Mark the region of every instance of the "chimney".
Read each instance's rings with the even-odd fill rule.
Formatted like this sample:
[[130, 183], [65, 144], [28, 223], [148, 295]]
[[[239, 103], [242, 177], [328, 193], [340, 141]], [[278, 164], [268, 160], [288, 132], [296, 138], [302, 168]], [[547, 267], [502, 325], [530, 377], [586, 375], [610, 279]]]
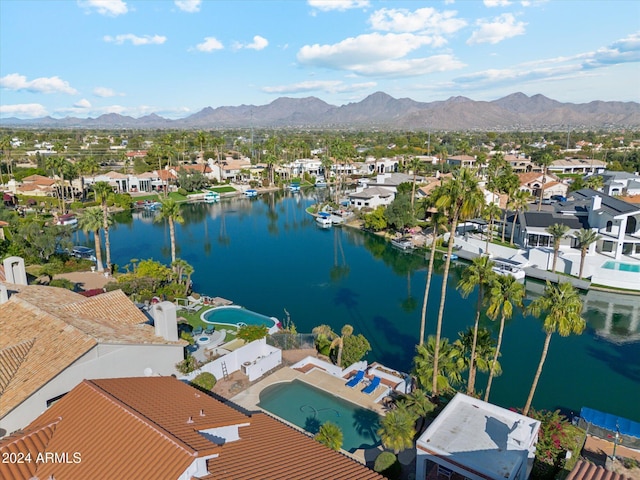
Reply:
[[4, 303], [8, 302], [9, 296], [8, 298], [8, 293], [7, 288], [4, 284], [0, 284], [0, 304], [4, 304]]
[[25, 266], [23, 258], [15, 256], [11, 257], [7, 257], [3, 262], [3, 264], [5, 271], [5, 275], [7, 283], [12, 283], [22, 285], [28, 285]]
[[601, 207], [602, 201], [602, 197], [598, 196], [600, 195], [596, 195], [592, 197], [592, 201], [591, 208], [592, 211], [596, 211], [600, 209]]
[[169, 341], [177, 341], [178, 337], [176, 305], [171, 302], [165, 301], [153, 305], [151, 312], [154, 322], [156, 336], [160, 336]]

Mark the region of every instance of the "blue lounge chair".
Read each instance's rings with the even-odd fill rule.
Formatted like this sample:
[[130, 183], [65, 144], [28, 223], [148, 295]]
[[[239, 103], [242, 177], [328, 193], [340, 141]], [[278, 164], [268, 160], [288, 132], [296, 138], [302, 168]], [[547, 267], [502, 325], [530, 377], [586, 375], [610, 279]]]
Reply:
[[203, 333], [203, 330], [201, 326], [197, 326], [199, 327], [195, 327], [192, 332], [192, 335], [199, 335]]
[[213, 334], [215, 330], [215, 326], [211, 325], [208, 325], [205, 330], [204, 333], [208, 335], [209, 335]]
[[346, 384], [346, 386], [353, 388], [361, 381], [364, 377], [365, 372], [362, 370], [360, 370], [356, 372], [356, 373]]
[[361, 391], [366, 394], [371, 394], [377, 388], [380, 383], [380, 378], [374, 376], [373, 380]]

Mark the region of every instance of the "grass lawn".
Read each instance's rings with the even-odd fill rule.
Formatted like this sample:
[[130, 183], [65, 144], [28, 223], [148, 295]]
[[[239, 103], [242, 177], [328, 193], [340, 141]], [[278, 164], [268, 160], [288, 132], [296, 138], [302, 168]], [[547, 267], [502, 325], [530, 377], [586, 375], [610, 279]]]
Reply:
[[154, 201], [159, 200], [159, 197], [157, 193], [153, 193], [151, 194], [139, 196], [136, 195], [133, 199], [134, 202], [139, 201], [153, 200]]
[[225, 185], [226, 186], [212, 187], [210, 189], [211, 191], [219, 193], [227, 193], [236, 192], [236, 189], [231, 186]]
[[569, 425], [566, 429], [567, 439], [563, 444], [563, 446], [572, 452], [571, 458], [566, 461], [564, 468], [560, 471], [555, 478], [561, 480], [567, 477], [579, 459], [581, 451], [586, 439], [586, 434], [584, 430], [573, 425]]
[[[183, 309], [177, 310], [177, 316], [186, 319], [187, 323], [193, 327], [201, 327], [204, 329], [211, 324], [204, 322], [201, 318], [201, 314], [212, 308], [205, 306], [197, 312], [190, 312]], [[217, 330], [223, 328], [227, 330], [226, 341], [230, 341], [236, 338], [237, 330], [237, 326], [228, 324], [214, 323], [213, 324]]]

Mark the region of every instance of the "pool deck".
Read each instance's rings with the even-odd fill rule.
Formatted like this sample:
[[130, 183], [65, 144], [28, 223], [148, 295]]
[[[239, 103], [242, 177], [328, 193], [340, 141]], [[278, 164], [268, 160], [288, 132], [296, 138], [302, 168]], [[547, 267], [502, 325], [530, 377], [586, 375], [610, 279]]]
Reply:
[[[379, 387], [371, 396], [361, 392], [364, 384], [355, 388], [345, 387], [346, 379], [336, 377], [316, 368], [306, 373], [287, 367], [283, 367], [248, 388], [231, 399], [231, 401], [244, 408], [251, 411], [261, 410], [258, 404], [261, 391], [271, 385], [284, 382], [290, 382], [297, 379], [328, 392], [364, 408], [374, 411], [380, 415], [384, 416], [386, 411], [382, 405], [373, 401], [382, 392], [384, 387]], [[368, 450], [359, 449], [354, 453], [342, 452], [363, 463], [367, 463], [371, 458], [373, 453], [382, 451], [382, 447]], [[284, 422], [298, 428], [292, 424]]]

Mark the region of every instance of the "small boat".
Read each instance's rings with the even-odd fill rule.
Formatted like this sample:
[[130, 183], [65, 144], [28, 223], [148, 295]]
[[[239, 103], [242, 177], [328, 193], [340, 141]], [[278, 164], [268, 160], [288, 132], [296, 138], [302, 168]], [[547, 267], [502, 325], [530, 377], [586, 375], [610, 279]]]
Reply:
[[71, 255], [77, 258], [85, 259], [93, 261], [96, 261], [95, 251], [90, 248], [82, 246], [74, 246], [71, 251]]
[[78, 220], [76, 216], [73, 214], [63, 214], [65, 215], [60, 215], [57, 219], [55, 223], [56, 225], [67, 226], [74, 226], [78, 224]]
[[159, 209], [162, 205], [160, 202], [154, 201], [156, 202], [146, 201], [143, 206], [143, 207], [145, 210], [149, 210], [151, 211]]
[[516, 280], [520, 281], [524, 281], [526, 277], [526, 273], [523, 269], [524, 265], [517, 261], [504, 258], [493, 258], [492, 260], [495, 264], [492, 270], [499, 275], [508, 275], [513, 276]]
[[[451, 260], [457, 260], [459, 258], [457, 254], [453, 253], [451, 255]], [[443, 254], [443, 260], [446, 260], [448, 255], [447, 254]]]
[[400, 238], [395, 238], [391, 240], [391, 244], [397, 248], [398, 248], [405, 251], [410, 250], [412, 250], [414, 247], [411, 237], [402, 237]]
[[220, 199], [220, 194], [216, 192], [210, 191], [205, 194], [204, 199], [205, 203], [215, 203], [219, 201]]
[[300, 192], [300, 185], [297, 183], [293, 183], [288, 186], [290, 187], [288, 187], [291, 192]]
[[332, 224], [331, 214], [326, 212], [320, 212], [316, 217], [315, 219], [317, 224], [322, 228], [329, 228], [333, 225]]
[[317, 177], [315, 183], [315, 187], [326, 187], [327, 185], [327, 183], [324, 177]]
[[244, 194], [245, 196], [250, 197], [256, 197], [258, 193], [257, 190], [253, 189], [249, 189], [244, 192]]

